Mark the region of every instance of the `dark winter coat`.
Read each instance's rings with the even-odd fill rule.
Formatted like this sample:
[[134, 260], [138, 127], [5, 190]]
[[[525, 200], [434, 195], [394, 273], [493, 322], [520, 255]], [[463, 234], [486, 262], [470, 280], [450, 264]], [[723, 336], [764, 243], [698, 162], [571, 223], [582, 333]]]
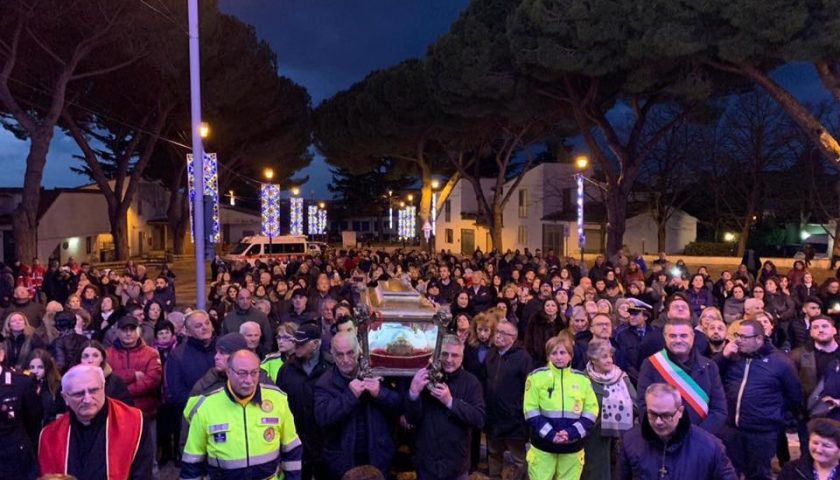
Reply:
[[342, 376], [336, 366], [319, 377], [315, 387], [315, 418], [317, 425], [323, 429], [324, 439], [324, 457], [330, 478], [339, 479], [349, 470], [355, 466], [355, 457], [358, 422], [363, 422], [367, 431], [367, 447], [368, 463], [376, 467], [384, 474], [388, 474], [395, 451], [392, 435], [392, 426], [400, 412], [402, 404], [402, 398], [398, 393], [383, 384], [378, 397], [373, 399], [367, 391], [357, 399], [348, 386], [351, 380]]
[[[697, 384], [709, 397], [709, 410], [707, 418], [704, 420], [684, 401], [685, 410], [692, 424], [697, 425], [713, 434], [718, 434], [726, 422], [728, 409], [721, 379], [717, 366], [714, 362], [694, 351], [686, 363], [681, 366]], [[646, 410], [645, 397], [644, 393], [649, 385], [656, 383], [666, 383], [664, 379], [659, 373], [648, 358], [643, 361], [637, 386], [640, 417]], [[673, 362], [679, 364], [676, 358], [669, 356]]]
[[789, 411], [798, 413], [802, 398], [801, 387], [792, 363], [782, 352], [765, 343], [750, 359], [735, 354], [730, 360], [719, 354], [715, 356], [726, 395], [728, 411], [728, 424], [742, 430], [758, 432], [778, 431], [785, 425], [785, 413]]
[[483, 428], [485, 421], [485, 406], [480, 384], [475, 376], [462, 368], [447, 376], [445, 381], [452, 395], [452, 409], [448, 408], [430, 394], [428, 390], [424, 390], [417, 399], [413, 401], [408, 394], [405, 400], [405, 415], [408, 422], [416, 427], [416, 466], [421, 478], [447, 480], [457, 478], [468, 473], [470, 465], [470, 443], [472, 430]]
[[323, 435], [316, 423], [314, 407], [315, 407], [315, 385], [322, 375], [332, 369], [333, 363], [330, 357], [322, 352], [316, 365], [310, 374], [306, 373], [297, 357], [291, 357], [278, 372], [276, 385], [287, 394], [290, 409], [294, 417], [296, 430], [304, 448], [304, 461], [310, 461], [320, 459], [322, 455], [323, 443]]
[[532, 371], [534, 366], [531, 356], [521, 347], [514, 345], [505, 354], [500, 354], [496, 348], [492, 348], [488, 355], [485, 367], [487, 380], [485, 394], [487, 413], [487, 430], [492, 439], [504, 439], [527, 440], [529, 436], [528, 424], [525, 420], [523, 412], [523, 400], [525, 385], [528, 375]]
[[166, 386], [166, 390], [169, 396], [168, 400], [172, 403], [186, 405], [191, 390], [197, 381], [203, 377], [208, 370], [214, 366], [215, 346], [215, 340], [205, 347], [200, 341], [190, 337], [186, 342], [177, 346], [169, 356], [166, 364], [164, 381]]
[[646, 416], [642, 416], [642, 423], [629, 431], [622, 437], [616, 479], [621, 480], [643, 480], [663, 478], [660, 473], [667, 472], [665, 478], [681, 478], [695, 480], [737, 480], [737, 476], [720, 440], [706, 431], [692, 424], [687, 416], [683, 415], [676, 430], [669, 441], [663, 441], [652, 429]]

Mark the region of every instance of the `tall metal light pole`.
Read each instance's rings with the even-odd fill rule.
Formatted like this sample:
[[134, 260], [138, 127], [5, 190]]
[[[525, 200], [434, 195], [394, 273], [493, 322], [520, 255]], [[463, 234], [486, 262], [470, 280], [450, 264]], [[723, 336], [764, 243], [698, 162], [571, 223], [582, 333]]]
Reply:
[[205, 242], [206, 238], [204, 220], [204, 204], [203, 200], [204, 186], [204, 154], [201, 136], [202, 130], [200, 80], [198, 0], [188, 0], [189, 43], [192, 139], [193, 151], [195, 166], [195, 189], [197, 193], [193, 208], [195, 235], [196, 303], [197, 309], [204, 309], [206, 297], [205, 290], [206, 275], [205, 270]]
[[575, 158], [575, 167], [580, 171], [575, 175], [577, 186], [576, 204], [577, 208], [577, 229], [580, 255], [581, 269], [584, 262], [585, 233], [584, 226], [584, 171], [588, 165], [588, 157], [581, 155]]

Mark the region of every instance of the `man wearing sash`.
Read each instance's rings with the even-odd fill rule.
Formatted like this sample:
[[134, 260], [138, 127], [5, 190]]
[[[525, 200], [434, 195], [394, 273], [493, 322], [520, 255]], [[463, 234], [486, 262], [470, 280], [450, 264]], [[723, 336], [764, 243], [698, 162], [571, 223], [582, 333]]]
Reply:
[[[727, 418], [727, 408], [725, 396], [717, 365], [709, 359], [699, 354], [694, 348], [694, 339], [695, 331], [690, 320], [676, 319], [669, 319], [664, 328], [665, 348], [644, 360], [640, 369], [638, 384], [638, 391], [645, 391], [648, 386], [654, 383], [667, 383], [679, 391], [691, 422], [716, 435], [720, 434]], [[645, 397], [639, 395], [639, 410], [645, 412]]]

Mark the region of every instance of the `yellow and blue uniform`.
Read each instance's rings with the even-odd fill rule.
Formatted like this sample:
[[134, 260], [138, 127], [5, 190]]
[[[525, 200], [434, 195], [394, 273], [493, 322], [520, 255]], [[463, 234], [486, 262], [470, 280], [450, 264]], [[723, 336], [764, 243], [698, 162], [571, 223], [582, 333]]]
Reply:
[[279, 370], [284, 364], [281, 353], [273, 353], [266, 356], [264, 360], [261, 363], [260, 367], [268, 376], [272, 382], [276, 383]]
[[302, 445], [298, 437], [286, 394], [276, 387], [260, 383], [251, 397], [243, 399], [236, 396], [229, 384], [199, 398], [190, 425], [181, 465], [180, 479], [197, 479], [207, 475], [212, 478], [228, 480], [249, 479], [270, 479], [299, 480], [301, 476]]
[[[531, 448], [527, 455], [529, 479], [534, 480], [563, 479], [576, 479], [580, 477], [584, 464], [583, 440], [587, 433], [594, 425], [599, 412], [598, 402], [589, 379], [581, 372], [568, 368], [559, 369], [549, 362], [548, 366], [534, 371], [527, 377], [523, 402], [524, 415], [529, 425]], [[567, 442], [557, 444], [553, 442], [555, 435], [564, 430], [569, 437]]]

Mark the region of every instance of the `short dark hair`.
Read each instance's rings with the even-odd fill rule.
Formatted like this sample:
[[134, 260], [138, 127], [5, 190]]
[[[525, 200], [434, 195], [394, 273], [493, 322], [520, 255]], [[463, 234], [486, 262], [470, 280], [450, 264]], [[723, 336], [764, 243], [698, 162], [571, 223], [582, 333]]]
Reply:
[[371, 465], [360, 465], [349, 470], [342, 476], [342, 480], [385, 480], [385, 478], [381, 471]]
[[836, 446], [840, 447], [840, 422], [827, 418], [815, 418], [808, 422], [807, 426], [809, 435], [815, 435], [832, 440]]

